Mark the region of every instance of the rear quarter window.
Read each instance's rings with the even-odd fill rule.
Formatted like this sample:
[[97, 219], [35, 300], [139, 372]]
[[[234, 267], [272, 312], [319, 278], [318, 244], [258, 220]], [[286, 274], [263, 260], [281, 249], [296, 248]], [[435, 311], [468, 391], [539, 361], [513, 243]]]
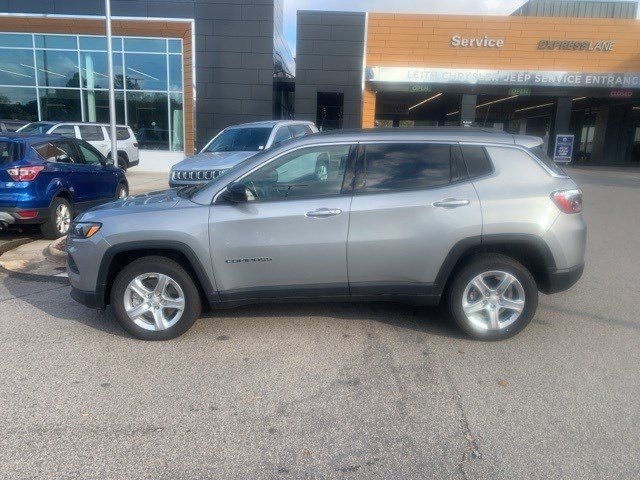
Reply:
[[127, 140], [131, 137], [130, 136], [129, 130], [125, 127], [116, 127], [116, 136], [117, 140]]
[[554, 160], [550, 158], [541, 146], [536, 147], [528, 149], [535, 157], [539, 159], [541, 163], [545, 165], [550, 170], [554, 173], [558, 175], [566, 175], [566, 173]]
[[21, 152], [20, 144], [16, 142], [0, 141], [0, 164], [4, 164], [16, 162], [20, 159], [20, 150]]
[[463, 158], [467, 168], [469, 178], [477, 178], [492, 173], [493, 168], [484, 147], [475, 145], [462, 145], [461, 148]]

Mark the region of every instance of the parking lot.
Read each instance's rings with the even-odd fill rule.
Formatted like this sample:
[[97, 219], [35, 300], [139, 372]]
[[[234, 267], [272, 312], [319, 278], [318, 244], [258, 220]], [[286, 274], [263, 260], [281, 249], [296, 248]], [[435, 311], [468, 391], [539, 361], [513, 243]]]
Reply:
[[570, 172], [585, 192], [585, 215], [589, 228], [586, 271], [581, 281], [571, 291], [541, 298], [538, 313], [524, 333], [501, 343], [484, 343], [465, 339], [445, 320], [439, 310], [384, 304], [316, 304], [256, 306], [207, 314], [186, 335], [166, 343], [144, 343], [126, 335], [109, 313], [89, 310], [71, 301], [65, 278], [46, 279], [0, 273], [0, 405], [0, 478], [167, 478], [494, 478], [635, 478], [640, 470], [639, 444], [640, 396], [639, 242], [640, 170], [574, 169]]

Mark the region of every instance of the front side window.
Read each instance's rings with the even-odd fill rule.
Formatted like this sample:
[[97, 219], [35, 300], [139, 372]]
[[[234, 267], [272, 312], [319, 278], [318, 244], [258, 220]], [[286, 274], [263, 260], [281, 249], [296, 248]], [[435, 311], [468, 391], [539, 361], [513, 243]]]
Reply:
[[87, 164], [96, 165], [100, 165], [102, 162], [102, 158], [99, 152], [98, 152], [92, 147], [84, 142], [78, 142], [78, 146], [81, 153], [84, 158], [84, 162]]
[[447, 184], [451, 181], [451, 146], [444, 144], [423, 144], [390, 143], [386, 144], [370, 144], [365, 147], [364, 186], [363, 190], [369, 192], [421, 189]]
[[234, 128], [223, 131], [219, 136], [214, 139], [205, 151], [209, 152], [251, 151], [258, 151], [264, 149], [271, 133], [271, 128], [267, 127], [251, 127], [249, 128]]
[[271, 201], [292, 199], [322, 197], [338, 195], [342, 192], [343, 181], [351, 145], [328, 145], [305, 148], [286, 154], [255, 171], [242, 180], [246, 187], [248, 192], [249, 201]]
[[34, 133], [45, 134], [51, 127], [55, 125], [54, 123], [33, 122], [26, 125], [20, 129], [20, 133]]
[[104, 135], [101, 127], [93, 125], [79, 125], [80, 136], [83, 140], [90, 141], [104, 141]]

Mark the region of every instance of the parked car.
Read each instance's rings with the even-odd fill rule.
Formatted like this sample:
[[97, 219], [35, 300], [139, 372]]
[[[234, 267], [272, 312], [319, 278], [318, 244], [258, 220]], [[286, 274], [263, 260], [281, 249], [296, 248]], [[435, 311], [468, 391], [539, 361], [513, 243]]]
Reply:
[[[110, 126], [106, 124], [77, 122], [32, 122], [18, 129], [19, 133], [40, 134], [56, 134], [84, 140], [88, 142], [107, 158], [111, 158]], [[139, 164], [139, 152], [138, 143], [133, 132], [129, 127], [122, 125], [116, 126], [117, 154], [118, 166], [124, 170]]]
[[15, 133], [8, 133], [0, 136], [0, 226], [33, 224], [39, 225], [45, 238], [57, 238], [67, 233], [74, 214], [96, 205], [127, 196], [129, 187], [122, 169], [116, 167], [86, 141], [57, 135], [33, 135], [27, 136]]
[[223, 130], [216, 136], [197, 154], [187, 158], [172, 167], [169, 180], [170, 187], [174, 187], [206, 183], [241, 161], [256, 154], [260, 151], [279, 145], [288, 140], [313, 134], [319, 132], [313, 122], [280, 120], [248, 123], [230, 127]]
[[336, 132], [300, 138], [247, 159], [200, 188], [183, 188], [121, 200], [92, 210], [79, 217], [72, 227], [68, 244], [68, 272], [75, 300], [100, 309], [110, 302], [118, 322], [135, 337], [152, 340], [169, 339], [186, 332], [199, 315], [203, 301], [213, 307], [225, 307], [257, 302], [315, 300], [389, 300], [431, 305], [444, 301], [454, 321], [470, 336], [486, 340], [504, 339], [517, 333], [529, 323], [537, 309], [538, 291], [553, 293], [567, 289], [579, 279], [583, 271], [586, 229], [582, 214], [582, 191], [539, 147], [542, 139], [483, 130], [442, 128], [423, 130], [383, 130]]
[[19, 120], [2, 119], [0, 122], [0, 132], [15, 132], [15, 131], [28, 123], [27, 121]]

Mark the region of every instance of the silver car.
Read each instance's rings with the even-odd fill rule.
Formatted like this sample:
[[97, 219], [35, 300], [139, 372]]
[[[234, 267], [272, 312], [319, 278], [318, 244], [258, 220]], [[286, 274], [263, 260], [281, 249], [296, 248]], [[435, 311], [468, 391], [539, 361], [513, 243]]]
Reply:
[[279, 145], [288, 140], [313, 134], [319, 132], [314, 123], [309, 121], [278, 120], [242, 124], [226, 128], [217, 135], [197, 154], [189, 157], [173, 166], [170, 173], [169, 186], [175, 187], [205, 183], [215, 178], [241, 161], [254, 155], [260, 151]]
[[184, 333], [199, 316], [203, 305], [220, 308], [258, 302], [352, 300], [384, 300], [432, 306], [444, 301], [453, 320], [471, 337], [486, 340], [505, 339], [524, 329], [536, 312], [539, 291], [553, 293], [568, 289], [583, 273], [586, 232], [582, 214], [582, 191], [542, 150], [539, 138], [465, 128], [421, 130], [380, 130], [340, 132], [308, 136], [250, 157], [203, 186], [132, 197], [96, 208], [75, 219], [68, 242], [68, 271], [74, 299], [90, 307], [103, 308], [110, 303], [117, 320], [134, 336], [150, 340], [170, 339]]

